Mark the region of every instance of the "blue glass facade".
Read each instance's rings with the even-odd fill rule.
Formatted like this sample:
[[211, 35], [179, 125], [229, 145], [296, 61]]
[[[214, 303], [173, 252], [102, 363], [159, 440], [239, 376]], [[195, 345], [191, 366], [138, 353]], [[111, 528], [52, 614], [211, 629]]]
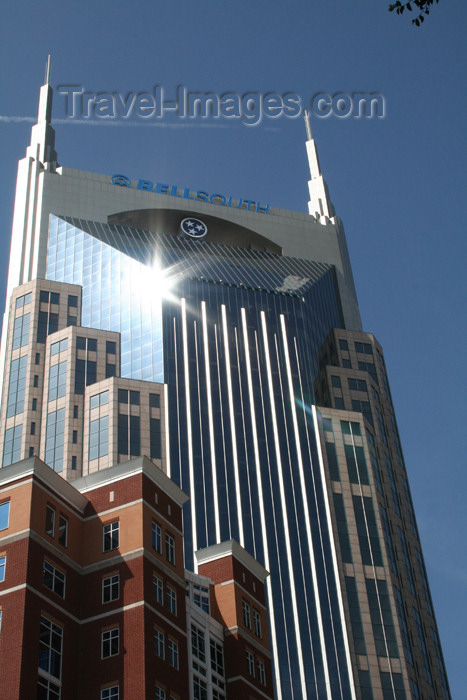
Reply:
[[[191, 496], [185, 512], [186, 566], [194, 566], [193, 551], [234, 537], [271, 573], [268, 584], [272, 650], [283, 698], [350, 698], [350, 681], [331, 532], [323, 466], [315, 431], [313, 382], [317, 374], [317, 351], [331, 328], [343, 325], [334, 269], [328, 265], [212, 243], [187, 240], [122, 227], [51, 217], [46, 278], [83, 285], [82, 325], [121, 332], [122, 376], [165, 382], [168, 386], [170, 446], [169, 476]], [[170, 291], [160, 282], [170, 282]]]

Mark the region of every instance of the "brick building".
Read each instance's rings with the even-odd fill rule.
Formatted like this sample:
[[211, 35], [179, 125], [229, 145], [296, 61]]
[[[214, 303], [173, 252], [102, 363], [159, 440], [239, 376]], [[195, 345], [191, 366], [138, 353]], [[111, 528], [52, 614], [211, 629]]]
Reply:
[[[188, 498], [160, 469], [143, 456], [68, 483], [35, 456], [0, 470], [0, 657], [2, 661], [2, 696], [9, 700], [22, 700], [26, 698], [76, 700], [83, 697], [118, 700], [155, 697], [159, 700], [272, 698], [272, 679], [264, 598], [265, 570], [234, 541], [199, 552], [200, 575], [185, 573], [183, 559], [182, 506]], [[245, 618], [245, 603], [251, 606], [252, 618]], [[254, 668], [248, 657], [250, 652], [258, 657]], [[193, 676], [193, 659], [197, 660], [197, 671]]]

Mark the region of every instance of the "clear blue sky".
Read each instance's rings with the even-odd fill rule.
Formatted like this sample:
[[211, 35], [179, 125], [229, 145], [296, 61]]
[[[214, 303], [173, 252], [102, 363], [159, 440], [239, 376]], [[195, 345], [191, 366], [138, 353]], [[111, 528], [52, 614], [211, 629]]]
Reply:
[[[384, 119], [311, 119], [322, 167], [338, 214], [344, 220], [365, 331], [373, 332], [383, 345], [453, 697], [462, 699], [466, 694], [465, 632], [467, 628], [466, 461], [466, 410], [461, 394], [466, 388], [466, 218], [466, 51], [467, 5], [464, 0], [441, 0], [421, 29], [387, 12], [388, 0], [314, 0], [213, 2], [209, 0], [57, 1], [32, 2], [4, 3], [0, 18], [0, 139], [2, 148], [0, 302], [3, 308], [17, 160], [25, 155], [31, 123], [4, 117], [35, 117], [47, 53], [53, 54], [52, 85], [75, 84], [93, 92], [151, 92], [156, 84], [163, 86], [169, 99], [180, 84], [192, 92], [297, 93], [305, 105], [315, 93], [380, 92], [387, 102]], [[308, 179], [303, 119], [266, 119], [256, 127], [229, 120], [131, 119], [84, 124], [82, 120], [66, 120], [64, 97], [56, 93], [54, 102], [59, 162], [66, 167], [146, 179], [268, 202], [273, 206], [306, 212]]]

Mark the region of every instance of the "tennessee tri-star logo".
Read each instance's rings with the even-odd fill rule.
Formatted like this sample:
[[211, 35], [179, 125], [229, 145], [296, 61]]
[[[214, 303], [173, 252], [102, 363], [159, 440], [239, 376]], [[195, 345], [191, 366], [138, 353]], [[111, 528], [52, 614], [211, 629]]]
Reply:
[[195, 218], [184, 218], [181, 223], [181, 230], [187, 235], [194, 238], [201, 238], [205, 236], [208, 230], [206, 224], [200, 220]]

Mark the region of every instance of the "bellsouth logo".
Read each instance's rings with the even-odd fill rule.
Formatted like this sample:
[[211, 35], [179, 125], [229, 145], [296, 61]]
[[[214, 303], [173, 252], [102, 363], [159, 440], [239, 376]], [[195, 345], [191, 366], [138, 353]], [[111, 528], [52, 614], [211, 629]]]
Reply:
[[202, 221], [198, 219], [194, 218], [186, 218], [181, 221], [180, 228], [183, 233], [193, 238], [197, 238], [198, 239], [204, 237], [207, 233], [207, 228], [206, 224]]

